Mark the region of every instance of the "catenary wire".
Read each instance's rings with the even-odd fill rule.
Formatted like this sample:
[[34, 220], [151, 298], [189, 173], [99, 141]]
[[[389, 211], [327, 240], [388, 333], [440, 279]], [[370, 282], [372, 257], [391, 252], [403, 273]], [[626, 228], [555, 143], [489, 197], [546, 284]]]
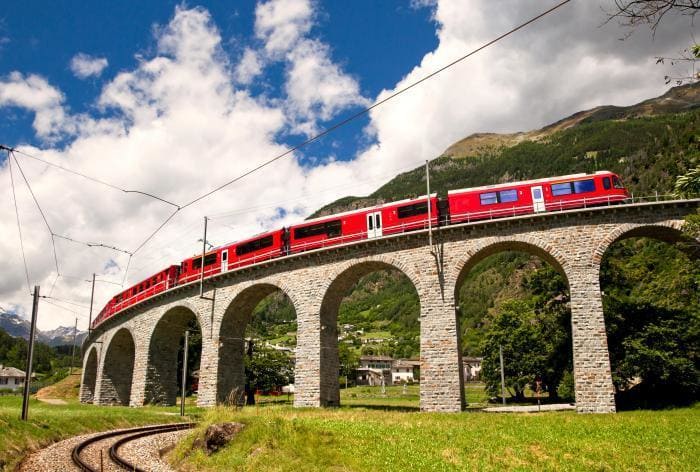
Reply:
[[55, 264], [56, 272], [60, 274], [56, 249], [55, 244], [55, 234], [50, 225], [32, 189], [30, 184], [25, 175], [14, 154], [14, 152], [10, 151], [15, 163], [17, 166], [38, 209], [42, 217], [51, 236], [53, 251], [54, 260]]
[[397, 97], [479, 52], [556, 10], [572, 0], [565, 0], [560, 3], [512, 29], [455, 60], [414, 82], [365, 108], [334, 124], [308, 139], [300, 143], [289, 148], [280, 154], [249, 170], [214, 189], [181, 206], [181, 210], [213, 194], [255, 172], [307, 145], [318, 140], [322, 137], [343, 126], [368, 113], [372, 110]]
[[8, 157], [9, 174], [10, 174], [14, 206], [15, 210], [21, 250], [24, 266], [28, 291], [31, 296], [31, 285], [29, 279], [28, 265], [27, 264], [22, 235], [16, 195], [11, 161], [10, 151], [7, 151]]
[[[113, 185], [29, 155], [25, 153], [22, 154], [69, 172], [121, 191], [127, 193], [139, 193], [159, 200], [177, 208], [129, 255], [129, 264], [132, 256], [145, 246], [178, 212], [204, 199], [238, 181], [256, 172], [329, 134], [335, 130], [367, 114], [372, 110], [401, 95], [488, 47], [518, 31], [570, 2], [572, 0], [565, 0], [556, 5], [457, 59], [401, 89], [340, 121], [334, 124], [308, 139], [289, 148], [280, 154], [247, 171], [223, 184], [197, 197], [184, 205], [178, 205], [146, 192], [123, 189]], [[51, 234], [56, 269], [59, 274], [55, 243], [55, 235], [38, 203], [20, 166], [15, 157], [15, 160]], [[6, 149], [14, 155], [11, 149], [3, 146], [2, 149]], [[128, 264], [124, 276], [124, 282], [128, 271]]]
[[140, 191], [141, 190], [126, 189], [82, 173], [45, 160], [38, 157], [17, 149], [13, 149], [0, 145], [0, 149], [10, 150], [53, 167], [60, 169], [64, 171], [116, 190], [126, 193], [131, 193], [140, 194], [154, 199], [175, 207], [179, 209], [179, 205], [168, 200], [148, 192]]
[[403, 88], [338, 122], [302, 142], [291, 147], [274, 157], [215, 188], [178, 207], [155, 231], [148, 236], [133, 253], [137, 252], [146, 244], [180, 211], [204, 199], [238, 181], [258, 171], [308, 145], [355, 120], [367, 114], [372, 110], [405, 93], [413, 88], [483, 50], [558, 9], [573, 0], [565, 0], [492, 40], [475, 49]]

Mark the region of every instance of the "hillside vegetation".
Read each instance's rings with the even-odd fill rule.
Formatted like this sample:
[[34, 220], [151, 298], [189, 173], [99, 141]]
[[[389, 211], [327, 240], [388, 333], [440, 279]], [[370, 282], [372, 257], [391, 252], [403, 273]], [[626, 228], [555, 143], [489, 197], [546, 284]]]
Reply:
[[[663, 96], [631, 107], [601, 107], [577, 114], [539, 130], [508, 135], [480, 134], [468, 137], [447, 149], [443, 155], [430, 162], [432, 189], [442, 195], [453, 189], [606, 169], [618, 173], [633, 195], [671, 194], [676, 177], [700, 164], [700, 85], [694, 84], [673, 89]], [[700, 322], [700, 266], [672, 247], [657, 242], [634, 240], [616, 244], [605, 256], [601, 277], [607, 326], [616, 385], [622, 394], [634, 379], [651, 376], [654, 364], [660, 373], [651, 383], [673, 389], [679, 386], [667, 377], [682, 378], [684, 402], [698, 396], [700, 364], [697, 348]], [[463, 354], [477, 356], [488, 354], [485, 340], [490, 332], [492, 342], [506, 342], [504, 331], [496, 338], [493, 330], [504, 324], [507, 313], [512, 323], [538, 324], [545, 332], [527, 332], [536, 338], [556, 338], [536, 353], [507, 353], [530, 364], [553, 384], [544, 386], [555, 397], [562, 381], [571, 383], [570, 319], [566, 281], [539, 259], [524, 253], [499, 253], [483, 261], [468, 274], [459, 294], [460, 319]], [[357, 354], [387, 354], [399, 357], [419, 357], [419, 304], [415, 291], [406, 277], [395, 271], [372, 273], [358, 282], [341, 305], [338, 322], [375, 334], [382, 342], [363, 344], [361, 339], [350, 340]], [[319, 210], [312, 217], [425, 193], [425, 171], [422, 167], [400, 175], [365, 197], [345, 197]], [[273, 323], [278, 315], [269, 310], [270, 303], [259, 305], [256, 316]], [[534, 375], [519, 376], [519, 385], [510, 385], [512, 394], [517, 396], [524, 384], [534, 381]], [[275, 305], [287, 323], [294, 322], [293, 308]], [[660, 332], [669, 340], [664, 346], [655, 339]], [[495, 367], [486, 355], [485, 375]], [[286, 325], [287, 342], [293, 345], [293, 333]], [[562, 385], [562, 395], [571, 396], [571, 386]]]

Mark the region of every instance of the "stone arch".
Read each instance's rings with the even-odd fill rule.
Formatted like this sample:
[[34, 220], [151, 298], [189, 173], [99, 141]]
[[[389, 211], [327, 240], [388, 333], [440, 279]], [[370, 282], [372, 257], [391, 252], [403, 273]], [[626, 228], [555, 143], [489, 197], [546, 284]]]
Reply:
[[92, 403], [94, 400], [97, 376], [98, 360], [97, 350], [93, 345], [88, 352], [88, 354], [85, 358], [85, 362], [83, 368], [83, 375], [80, 393], [80, 401], [83, 403]]
[[99, 401], [101, 404], [118, 405], [129, 405], [131, 392], [135, 358], [135, 346], [134, 337], [128, 328], [121, 328], [111, 338], [105, 353], [101, 382], [100, 395]]
[[180, 352], [182, 339], [189, 325], [194, 321], [202, 328], [201, 318], [198, 312], [191, 304], [180, 301], [177, 305], [167, 308], [156, 322], [148, 340], [148, 354], [145, 395], [145, 403], [168, 405], [174, 405], [179, 392], [177, 364]]
[[342, 263], [329, 279], [329, 283], [320, 291], [323, 295], [320, 308], [320, 402], [321, 406], [338, 406], [340, 402], [340, 394], [338, 381], [339, 367], [337, 318], [341, 302], [355, 284], [364, 276], [380, 270], [398, 270], [410, 280], [417, 294], [421, 293], [419, 279], [411, 268], [401, 262], [388, 257], [381, 257], [356, 260]]
[[233, 390], [243, 391], [246, 382], [244, 357], [245, 345], [245, 331], [252, 318], [254, 310], [263, 299], [276, 292], [281, 292], [290, 299], [296, 311], [298, 305], [295, 303], [294, 296], [284, 284], [276, 282], [261, 282], [259, 283], [252, 283], [238, 292], [233, 298], [225, 310], [220, 323], [218, 345], [217, 402], [226, 401]]
[[[570, 275], [572, 270], [565, 255], [557, 248], [545, 241], [529, 237], [522, 238], [487, 238], [478, 242], [467, 249], [466, 253], [453, 268], [452, 272], [449, 276], [449, 282], [454, 298], [454, 303], [457, 319], [457, 331], [459, 351], [460, 385], [461, 390], [465, 388], [464, 381], [462, 355], [461, 316], [458, 309], [460, 300], [460, 290], [466, 278], [475, 266], [487, 258], [502, 252], [515, 251], [535, 256], [547, 263], [564, 277], [568, 288], [570, 284]], [[574, 333], [572, 328], [572, 339]]]
[[567, 258], [559, 248], [539, 239], [531, 237], [526, 237], [521, 239], [505, 238], [486, 238], [471, 246], [462, 257], [457, 260], [447, 278], [446, 282], [453, 290], [456, 307], [457, 303], [459, 290], [465, 277], [479, 262], [492, 255], [505, 251], [515, 251], [524, 252], [538, 257], [548, 263], [568, 280], [569, 270]]
[[595, 249], [593, 256], [593, 260], [599, 265], [608, 249], [617, 242], [626, 239], [643, 237], [658, 240], [673, 245], [685, 253], [690, 257], [696, 259], [700, 258], [700, 241], [694, 239], [684, 234], [681, 229], [683, 224], [681, 220], [651, 224], [625, 224], [617, 227], [603, 238]]

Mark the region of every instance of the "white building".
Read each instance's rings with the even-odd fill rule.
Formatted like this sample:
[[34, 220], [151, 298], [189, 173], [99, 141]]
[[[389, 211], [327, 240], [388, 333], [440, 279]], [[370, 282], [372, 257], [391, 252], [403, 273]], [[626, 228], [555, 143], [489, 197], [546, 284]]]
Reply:
[[5, 367], [0, 364], [0, 389], [5, 389], [16, 390], [20, 388], [24, 385], [25, 372], [13, 367]]

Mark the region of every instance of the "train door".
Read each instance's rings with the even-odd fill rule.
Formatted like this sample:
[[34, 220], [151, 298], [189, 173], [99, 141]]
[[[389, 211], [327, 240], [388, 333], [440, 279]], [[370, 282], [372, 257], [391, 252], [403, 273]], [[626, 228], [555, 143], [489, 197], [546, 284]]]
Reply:
[[221, 256], [221, 272], [226, 272], [228, 269], [228, 250], [226, 249], [222, 251]]
[[533, 204], [533, 208], [534, 212], [542, 212], [546, 211], [544, 198], [543, 193], [542, 186], [531, 186], [531, 192]]
[[367, 232], [368, 238], [374, 238], [382, 236], [382, 223], [381, 212], [371, 212], [366, 215], [367, 221]]

